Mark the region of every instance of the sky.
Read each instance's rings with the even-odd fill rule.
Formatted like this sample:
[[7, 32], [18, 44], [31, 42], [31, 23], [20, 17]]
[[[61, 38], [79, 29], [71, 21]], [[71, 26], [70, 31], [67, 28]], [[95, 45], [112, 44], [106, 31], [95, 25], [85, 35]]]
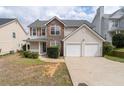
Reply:
[[[35, 6], [37, 7], [33, 6], [8, 6], [2, 7], [1, 5], [0, 10], [0, 18], [18, 18], [18, 19], [26, 31], [28, 31], [28, 30], [27, 26], [31, 23], [38, 19], [43, 20], [48, 20], [54, 16], [56, 16], [61, 19], [77, 19], [88, 20], [89, 22], [93, 22], [92, 21], [96, 13], [96, 11], [98, 7], [99, 6], [64, 6], [66, 7], [62, 6]], [[119, 6], [105, 6], [104, 9], [104, 13], [106, 14], [110, 14], [119, 9], [120, 8], [122, 7]]]

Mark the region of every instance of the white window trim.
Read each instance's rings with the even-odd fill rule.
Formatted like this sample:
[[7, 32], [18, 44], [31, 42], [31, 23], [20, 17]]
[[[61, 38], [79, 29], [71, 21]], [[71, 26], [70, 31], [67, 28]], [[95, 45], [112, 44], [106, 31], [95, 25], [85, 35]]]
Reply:
[[[50, 42], [50, 46], [52, 47], [53, 46], [57, 46], [57, 41], [55, 40], [51, 41]], [[54, 45], [51, 44], [54, 42]]]
[[[58, 25], [54, 25], [50, 27], [50, 35], [53, 36], [60, 36], [61, 34], [61, 27]], [[54, 27], [55, 27], [55, 33], [56, 33], [56, 27], [59, 27], [59, 31], [60, 29], [59, 34], [55, 34], [53, 34], [55, 35], [51, 34], [51, 28]]]
[[[38, 36], [37, 33], [38, 29], [37, 31], [37, 28], [32, 28], [31, 31], [32, 34], [29, 35], [34, 37]], [[47, 28], [43, 28], [45, 29], [45, 35], [42, 35], [42, 27], [41, 29], [41, 36], [47, 36], [46, 29]], [[36, 33], [36, 35], [33, 35], [33, 29], [35, 29]], [[39, 35], [39, 37], [40, 37], [40, 36]]]

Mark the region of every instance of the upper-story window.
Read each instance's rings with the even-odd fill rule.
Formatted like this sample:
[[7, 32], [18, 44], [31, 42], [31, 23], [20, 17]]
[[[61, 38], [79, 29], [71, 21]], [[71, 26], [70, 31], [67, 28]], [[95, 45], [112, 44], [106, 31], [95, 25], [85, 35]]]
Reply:
[[113, 26], [114, 27], [118, 27], [119, 25], [119, 21], [118, 20], [114, 20], [112, 21], [113, 23], [112, 27]]
[[45, 28], [42, 28], [42, 35], [45, 35]]
[[12, 34], [13, 39], [14, 38], [16, 38], [16, 33], [14, 31]]
[[60, 35], [61, 30], [60, 26], [54, 25], [55, 26], [51, 26], [51, 35]]
[[36, 36], [36, 30], [37, 29], [33, 28], [33, 36]]

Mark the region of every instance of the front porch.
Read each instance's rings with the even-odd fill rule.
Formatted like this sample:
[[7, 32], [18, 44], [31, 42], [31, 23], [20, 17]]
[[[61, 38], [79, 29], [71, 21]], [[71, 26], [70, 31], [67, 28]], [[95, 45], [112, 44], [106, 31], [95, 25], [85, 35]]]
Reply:
[[[29, 39], [28, 41], [27, 39], [26, 47], [26, 51], [37, 52], [40, 54], [38, 55], [46, 55], [47, 47], [47, 41], [45, 40], [36, 40], [32, 39], [34, 40]], [[30, 49], [28, 49], [27, 45], [29, 44], [30, 45]]]
[[124, 34], [124, 30], [112, 30], [108, 32], [106, 37], [105, 38], [110, 42], [112, 42], [112, 37], [116, 34]]

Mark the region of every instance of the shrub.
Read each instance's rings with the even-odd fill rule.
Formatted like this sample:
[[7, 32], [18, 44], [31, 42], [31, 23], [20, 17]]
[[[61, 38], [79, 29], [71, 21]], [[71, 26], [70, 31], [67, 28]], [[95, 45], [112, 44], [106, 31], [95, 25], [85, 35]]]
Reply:
[[112, 39], [112, 43], [116, 48], [120, 48], [124, 47], [124, 34], [117, 34], [113, 36]]
[[10, 54], [14, 54], [14, 50], [12, 50], [11, 49]]
[[39, 54], [36, 52], [32, 52], [32, 58], [36, 59], [37, 57], [38, 59]]
[[22, 55], [27, 58], [29, 56], [30, 52], [28, 51], [23, 51]]
[[110, 54], [112, 52], [113, 48], [112, 44], [109, 42], [104, 42], [103, 45], [103, 55]]
[[111, 55], [117, 57], [119, 57], [124, 58], [124, 52], [113, 50], [115, 51], [112, 51]]
[[47, 48], [47, 53], [48, 57], [53, 58], [58, 58], [60, 53], [59, 48], [60, 47], [55, 46], [57, 47], [51, 47]]
[[39, 56], [37, 52], [24, 51], [23, 50], [23, 54], [22, 52], [23, 57], [30, 58], [34, 58], [35, 59], [39, 57], [37, 56]]

